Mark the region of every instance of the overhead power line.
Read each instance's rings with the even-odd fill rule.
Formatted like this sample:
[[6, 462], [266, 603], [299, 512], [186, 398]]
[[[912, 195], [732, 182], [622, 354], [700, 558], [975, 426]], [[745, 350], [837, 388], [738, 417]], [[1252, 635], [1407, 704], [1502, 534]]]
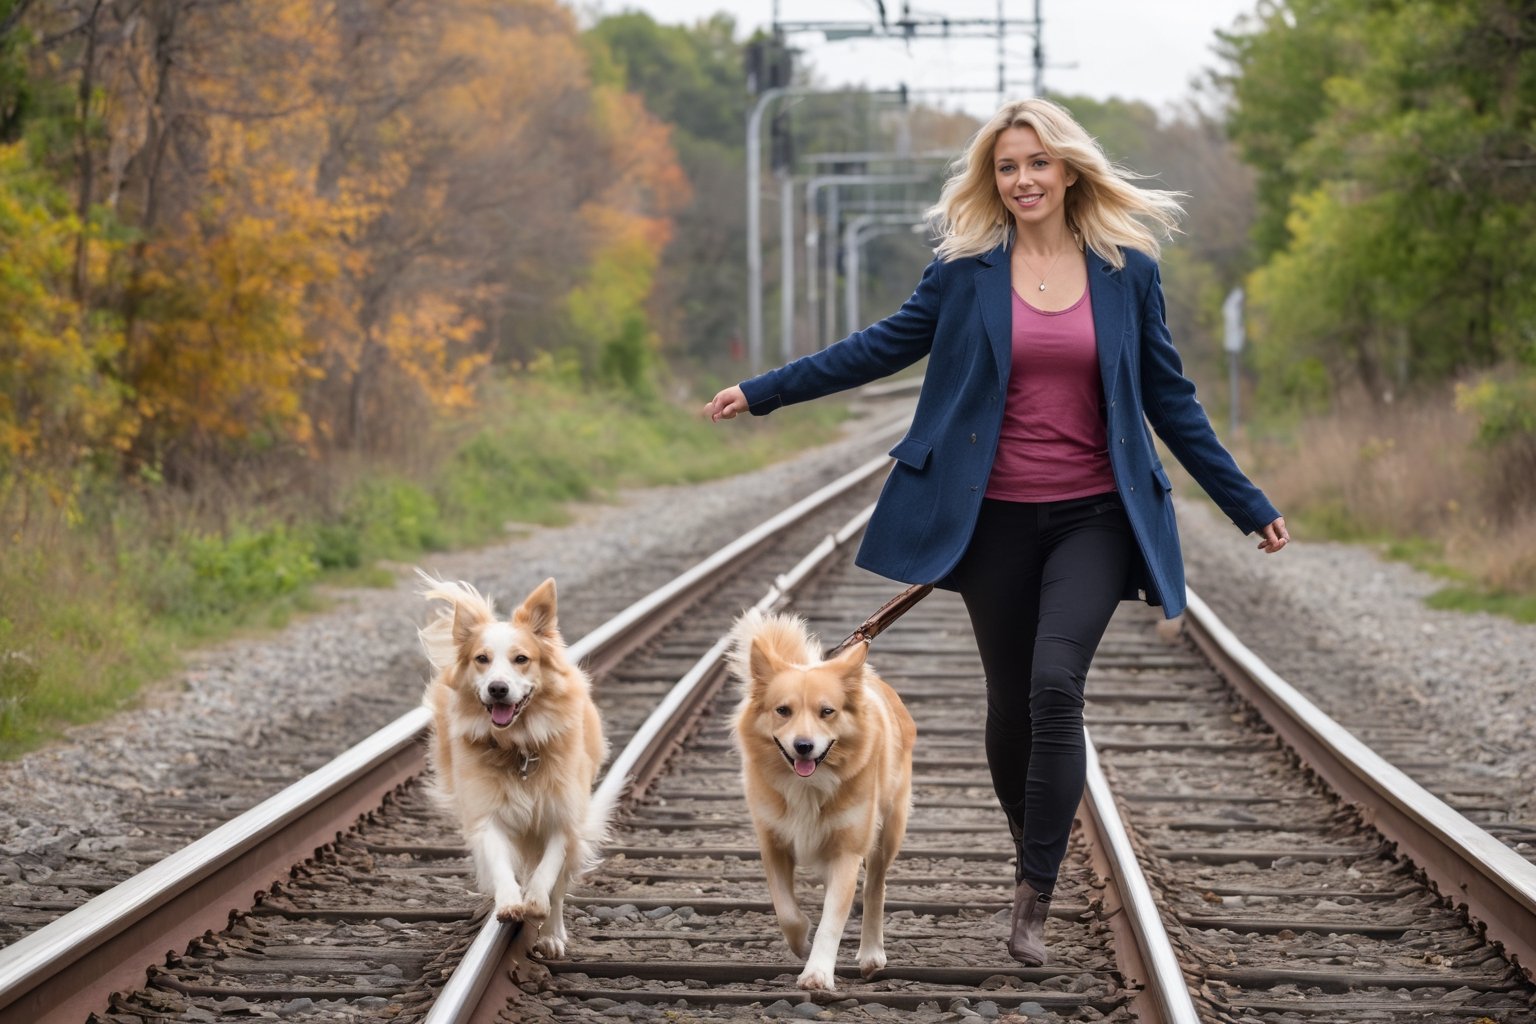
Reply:
[[1026, 34], [1033, 41], [1034, 95], [1043, 95], [1045, 62], [1043, 39], [1042, 0], [1034, 0], [1034, 17], [1029, 19], [1007, 17], [1004, 10], [1005, 0], [998, 0], [998, 12], [995, 18], [914, 15], [909, 4], [904, 5], [901, 17], [890, 20], [883, 2], [874, 0], [879, 14], [878, 21], [838, 20], [781, 21], [777, 18], [777, 4], [772, 29], [776, 38], [798, 33], [818, 33], [830, 42], [860, 39], [886, 39], [907, 42], [927, 40], [996, 39], [998, 46], [997, 88], [1000, 102], [1006, 99], [1007, 83], [1005, 45], [1009, 33]]

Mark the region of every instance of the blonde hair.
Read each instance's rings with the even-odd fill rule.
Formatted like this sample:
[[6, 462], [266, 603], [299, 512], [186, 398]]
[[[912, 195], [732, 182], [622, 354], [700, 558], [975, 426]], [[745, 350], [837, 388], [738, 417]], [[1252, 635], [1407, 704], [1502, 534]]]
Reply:
[[963, 154], [952, 165], [938, 201], [926, 214], [940, 243], [935, 250], [942, 260], [981, 255], [1012, 239], [1016, 222], [997, 191], [993, 162], [996, 140], [1008, 128], [1026, 126], [1035, 130], [1047, 152], [1065, 165], [1064, 169], [1077, 180], [1065, 191], [1066, 222], [1084, 244], [1117, 268], [1124, 268], [1124, 248], [1140, 250], [1156, 260], [1161, 250], [1158, 238], [1138, 217], [1151, 221], [1170, 236], [1175, 232], [1186, 193], [1138, 188], [1130, 182], [1144, 176], [1113, 165], [1095, 139], [1063, 108], [1051, 101], [1035, 98], [1007, 103], [974, 135]]

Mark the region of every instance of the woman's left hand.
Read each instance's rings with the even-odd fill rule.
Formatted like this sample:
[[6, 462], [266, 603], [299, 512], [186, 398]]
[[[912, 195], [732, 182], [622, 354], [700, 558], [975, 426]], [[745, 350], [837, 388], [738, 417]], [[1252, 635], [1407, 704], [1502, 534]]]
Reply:
[[1274, 554], [1286, 546], [1290, 539], [1286, 530], [1284, 518], [1280, 517], [1264, 527], [1260, 531], [1262, 539], [1257, 547], [1269, 554]]

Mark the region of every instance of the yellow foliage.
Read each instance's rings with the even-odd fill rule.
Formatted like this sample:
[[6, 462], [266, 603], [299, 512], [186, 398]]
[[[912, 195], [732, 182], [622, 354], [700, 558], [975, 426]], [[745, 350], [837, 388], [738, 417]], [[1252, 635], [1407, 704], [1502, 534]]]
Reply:
[[110, 356], [115, 339], [111, 334], [82, 334], [80, 314], [69, 293], [74, 247], [80, 228], [75, 218], [55, 212], [53, 199], [28, 160], [22, 144], [0, 145], [0, 454], [10, 466], [22, 462], [71, 462], [109, 435], [118, 404], [116, 392], [97, 376], [97, 361]]
[[607, 88], [594, 89], [595, 120], [614, 159], [602, 196], [582, 208], [581, 217], [598, 241], [587, 278], [566, 297], [567, 316], [582, 337], [598, 345], [616, 338], [627, 321], [644, 315], [662, 253], [672, 234], [671, 214], [689, 201], [691, 189], [670, 142], [669, 129], [647, 112], [638, 97]]
[[316, 196], [312, 179], [285, 163], [257, 132], [232, 119], [210, 119], [208, 180], [218, 186], [146, 251], [146, 266], [140, 280], [142, 317], [131, 340], [131, 384], [156, 435], [232, 440], [258, 436], [307, 444], [313, 433], [304, 404], [305, 387], [318, 373], [319, 340], [310, 333], [308, 302], [311, 291], [338, 277], [342, 265], [340, 239], [354, 212]]
[[607, 177], [609, 187], [603, 198], [606, 203], [650, 219], [651, 242], [660, 250], [670, 238], [670, 223], [665, 220], [691, 200], [691, 187], [671, 144], [671, 127], [658, 120], [646, 110], [640, 97], [603, 86], [594, 90], [594, 106], [597, 116], [597, 124], [614, 156], [614, 162]]
[[490, 360], [486, 323], [506, 329], [509, 295], [549, 321], [564, 307], [583, 334], [600, 344], [645, 310], [674, 214], [690, 196], [668, 132], [633, 95], [593, 85], [575, 16], [556, 0], [487, 5], [467, 0], [401, 0], [340, 10], [328, 0], [276, 0], [259, 5], [192, 5], [164, 24], [138, 21], [103, 46], [90, 116], [100, 129], [98, 193], [106, 215], [140, 232], [130, 250], [93, 240], [85, 252], [94, 301], [114, 304], [97, 328], [69, 293], [79, 226], [56, 196], [51, 208], [12, 189], [24, 157], [18, 147], [0, 149], [0, 355], [0, 459], [32, 458], [53, 440], [75, 454], [121, 448], [151, 462], [170, 451], [213, 454], [242, 445], [312, 447], [320, 437], [356, 443], [370, 431], [363, 418], [421, 404], [450, 410], [472, 404], [475, 376]]

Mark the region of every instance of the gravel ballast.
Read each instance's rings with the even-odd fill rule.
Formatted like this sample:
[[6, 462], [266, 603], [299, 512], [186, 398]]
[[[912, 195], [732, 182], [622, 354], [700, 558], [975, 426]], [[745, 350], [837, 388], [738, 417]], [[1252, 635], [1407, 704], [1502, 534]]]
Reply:
[[[407, 573], [393, 590], [338, 593], [334, 607], [273, 634], [226, 643], [194, 655], [181, 678], [107, 721], [77, 728], [59, 742], [0, 768], [0, 887], [41, 883], [82, 853], [131, 875], [162, 848], [186, 843], [162, 810], [168, 800], [215, 805], [226, 795], [218, 779], [257, 780], [272, 793], [417, 704], [427, 671], [414, 632], [427, 611]], [[1485, 615], [1435, 611], [1422, 604], [1439, 582], [1402, 564], [1383, 561], [1368, 547], [1313, 541], [1301, 534], [1279, 555], [1266, 556], [1202, 501], [1181, 501], [1179, 511], [1190, 585], [1274, 670], [1346, 725], [1364, 728], [1384, 714], [1422, 730], [1422, 746], [1437, 757], [1457, 757], [1508, 794], [1513, 815], [1530, 821], [1536, 781], [1536, 731], [1530, 730], [1530, 686], [1536, 679], [1536, 628]], [[564, 634], [577, 638], [634, 599], [636, 588], [655, 586], [783, 505], [777, 499], [803, 496], [878, 453], [869, 441], [854, 437], [726, 482], [631, 491], [612, 504], [583, 507], [569, 526], [537, 529], [492, 548], [423, 559], [424, 567], [445, 577], [469, 579], [499, 598], [503, 611], [548, 575], [558, 578]], [[292, 754], [285, 737], [304, 740]]]

